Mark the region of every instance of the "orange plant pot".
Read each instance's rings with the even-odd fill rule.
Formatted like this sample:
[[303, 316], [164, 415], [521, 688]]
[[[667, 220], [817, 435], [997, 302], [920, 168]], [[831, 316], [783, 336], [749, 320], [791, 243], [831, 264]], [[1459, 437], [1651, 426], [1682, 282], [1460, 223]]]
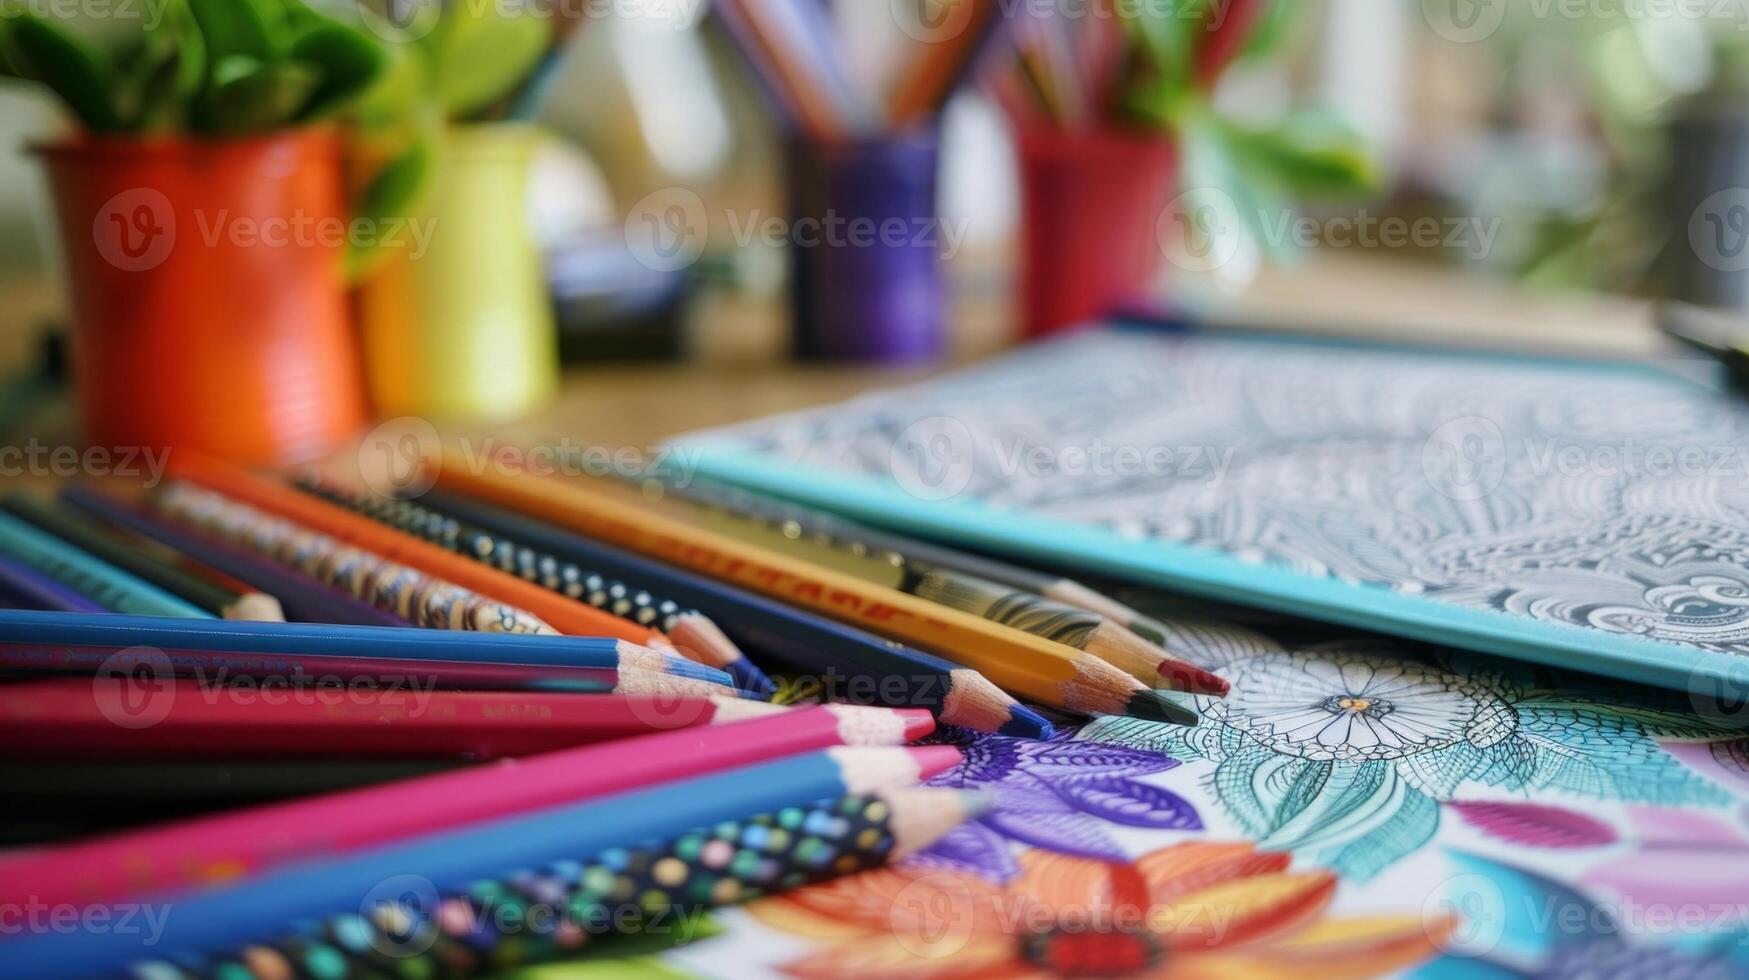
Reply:
[[249, 464], [285, 463], [318, 455], [360, 429], [365, 421], [362, 375], [341, 262], [349, 230], [338, 139], [325, 131], [300, 131], [254, 139], [213, 142], [84, 139], [41, 148], [56, 208], [72, 308], [71, 347], [76, 391], [87, 437], [94, 446], [191, 448]]

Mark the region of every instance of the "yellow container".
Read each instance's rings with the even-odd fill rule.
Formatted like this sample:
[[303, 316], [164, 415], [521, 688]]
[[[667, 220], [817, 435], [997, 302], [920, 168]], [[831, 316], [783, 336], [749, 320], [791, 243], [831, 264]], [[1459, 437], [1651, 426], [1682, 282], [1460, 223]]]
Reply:
[[391, 253], [360, 289], [359, 300], [370, 394], [381, 415], [461, 420], [504, 420], [527, 414], [552, 395], [558, 378], [556, 328], [541, 255], [529, 228], [527, 189], [533, 153], [542, 136], [535, 127], [513, 124], [454, 126], [446, 135], [421, 212], [411, 217]]

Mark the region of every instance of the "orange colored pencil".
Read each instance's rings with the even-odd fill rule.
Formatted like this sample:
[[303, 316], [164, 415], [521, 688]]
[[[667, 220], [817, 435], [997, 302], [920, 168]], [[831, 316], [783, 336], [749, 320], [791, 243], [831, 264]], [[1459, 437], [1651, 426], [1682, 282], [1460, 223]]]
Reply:
[[171, 467], [172, 474], [349, 544], [532, 614], [559, 632], [570, 635], [621, 638], [647, 647], [670, 648], [673, 644], [663, 634], [612, 615], [448, 551], [318, 499], [217, 460], [178, 453]]

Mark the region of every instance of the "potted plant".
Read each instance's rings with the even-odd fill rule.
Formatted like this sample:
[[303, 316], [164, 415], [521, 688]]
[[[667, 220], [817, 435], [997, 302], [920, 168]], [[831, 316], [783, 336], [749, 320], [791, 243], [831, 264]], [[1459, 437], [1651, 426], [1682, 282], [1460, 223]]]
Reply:
[[999, 62], [984, 83], [1015, 124], [1023, 216], [1020, 300], [1025, 335], [1037, 336], [1089, 321], [1144, 290], [1169, 252], [1182, 264], [1210, 268], [1233, 260], [1240, 247], [1268, 240], [1258, 216], [1286, 207], [1290, 191], [1353, 192], [1373, 181], [1371, 161], [1346, 127], [1302, 113], [1271, 129], [1254, 129], [1225, 117], [1213, 106], [1213, 86], [1235, 61], [1263, 56], [1275, 46], [1302, 4], [1255, 0], [1200, 4], [1134, 5], [1095, 0], [1083, 18], [1026, 18], [1013, 24], [1011, 57]]
[[428, 230], [427, 240], [386, 252], [360, 289], [359, 300], [371, 401], [380, 414], [449, 419], [495, 420], [522, 416], [552, 394], [558, 378], [557, 331], [541, 253], [528, 220], [528, 173], [542, 133], [530, 122], [568, 32], [575, 23], [530, 5], [454, 4], [440, 11], [421, 4], [404, 30], [414, 41], [409, 54], [425, 81], [419, 88], [427, 114], [439, 121], [427, 188], [411, 215]]
[[193, 448], [248, 462], [281, 462], [317, 454], [358, 429], [364, 419], [361, 377], [347, 301], [347, 274], [406, 196], [405, 167], [374, 184], [354, 209], [342, 189], [342, 133], [331, 122], [376, 85], [397, 56], [386, 24], [379, 32], [332, 17], [298, 0], [163, 0], [95, 21], [57, 18], [38, 5], [0, 6], [0, 52], [8, 75], [47, 86], [78, 124], [68, 135], [36, 148], [49, 176], [70, 295], [75, 387], [87, 437], [110, 446]]

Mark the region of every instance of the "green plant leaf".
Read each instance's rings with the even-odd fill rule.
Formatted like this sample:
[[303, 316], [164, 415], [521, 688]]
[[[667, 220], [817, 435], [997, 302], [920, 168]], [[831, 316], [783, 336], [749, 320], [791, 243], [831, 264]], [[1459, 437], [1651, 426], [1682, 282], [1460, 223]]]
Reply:
[[447, 11], [432, 35], [433, 73], [438, 99], [452, 118], [468, 118], [505, 97], [531, 73], [549, 46], [552, 33], [551, 18], [509, 11], [502, 4], [460, 4]]
[[48, 87], [87, 128], [94, 132], [113, 132], [123, 128], [123, 123], [111, 96], [113, 67], [107, 59], [74, 35], [30, 13], [19, 11], [0, 18], [0, 42], [4, 48], [6, 60], [18, 77], [38, 82]]
[[320, 82], [298, 117], [302, 120], [309, 120], [334, 111], [367, 90], [385, 69], [388, 59], [381, 46], [359, 32], [339, 23], [329, 21], [311, 27], [291, 44], [291, 57], [318, 66], [322, 76]]
[[142, 37], [119, 67], [114, 100], [127, 118], [130, 129], [137, 132], [163, 131], [180, 125], [186, 120], [189, 103], [199, 92], [205, 81], [206, 67], [204, 42], [185, 0], [167, 0], [160, 17], [148, 24]]
[[1276, 184], [1285, 192], [1308, 200], [1350, 197], [1374, 191], [1380, 179], [1377, 164], [1360, 136], [1343, 122], [1324, 114], [1299, 113], [1275, 129], [1260, 131], [1226, 126], [1226, 138], [1250, 174]]
[[295, 120], [320, 83], [321, 72], [313, 66], [299, 61], [264, 63], [243, 55], [233, 55], [215, 62], [204, 116], [215, 133], [242, 134], [279, 128]]
[[229, 56], [248, 56], [264, 62], [271, 60], [281, 50], [275, 39], [275, 30], [283, 28], [284, 13], [272, 5], [271, 0], [187, 0], [203, 35], [208, 55], [215, 65]]
[[[354, 219], [381, 229], [388, 223], [411, 215], [430, 182], [435, 155], [436, 133], [424, 132], [400, 156], [386, 165], [367, 186], [354, 209]], [[381, 245], [364, 246], [350, 240], [344, 260], [344, 270], [349, 281], [358, 282], [365, 278], [388, 254]], [[374, 237], [379, 243], [390, 236], [378, 235]]]

